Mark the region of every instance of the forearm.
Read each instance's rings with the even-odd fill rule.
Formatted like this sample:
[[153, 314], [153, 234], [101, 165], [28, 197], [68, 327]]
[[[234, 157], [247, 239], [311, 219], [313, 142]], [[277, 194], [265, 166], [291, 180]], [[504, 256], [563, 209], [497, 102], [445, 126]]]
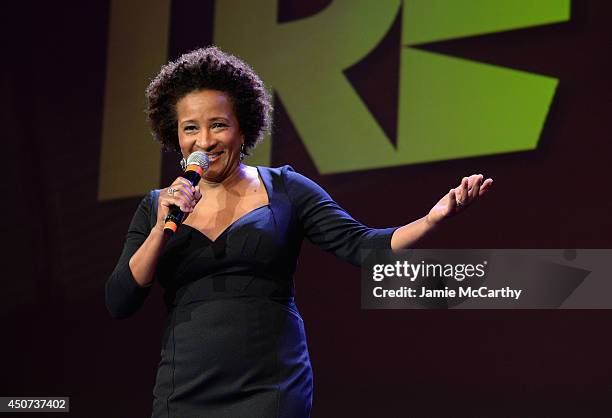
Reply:
[[152, 284], [153, 279], [158, 260], [167, 240], [161, 227], [156, 226], [151, 231], [147, 238], [140, 247], [129, 260], [129, 266], [135, 281], [142, 287], [146, 287]]
[[391, 240], [391, 250], [398, 250], [410, 248], [414, 246], [419, 241], [434, 230], [435, 226], [429, 223], [426, 216], [421, 218], [399, 228], [393, 233]]

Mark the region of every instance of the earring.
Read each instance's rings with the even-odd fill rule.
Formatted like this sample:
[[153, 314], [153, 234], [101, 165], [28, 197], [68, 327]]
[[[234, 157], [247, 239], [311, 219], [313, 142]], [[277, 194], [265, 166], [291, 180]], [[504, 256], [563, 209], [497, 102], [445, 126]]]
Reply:
[[182, 158], [180, 161], [181, 169], [182, 167], [183, 171], [185, 170], [187, 166], [187, 162], [185, 158]]
[[240, 150], [240, 159], [241, 161], [247, 156], [244, 144], [242, 144]]

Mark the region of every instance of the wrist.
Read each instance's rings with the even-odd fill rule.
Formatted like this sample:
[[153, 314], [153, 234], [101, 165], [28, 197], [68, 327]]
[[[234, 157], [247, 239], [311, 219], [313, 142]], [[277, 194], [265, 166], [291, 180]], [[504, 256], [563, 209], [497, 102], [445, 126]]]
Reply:
[[430, 214], [428, 214], [423, 218], [424, 220], [425, 228], [429, 231], [433, 230], [437, 228], [439, 224], [439, 221], [433, 221], [431, 218]]
[[164, 223], [162, 222], [158, 222], [151, 230], [149, 235], [153, 238], [156, 239], [163, 239], [165, 238], [164, 227]]

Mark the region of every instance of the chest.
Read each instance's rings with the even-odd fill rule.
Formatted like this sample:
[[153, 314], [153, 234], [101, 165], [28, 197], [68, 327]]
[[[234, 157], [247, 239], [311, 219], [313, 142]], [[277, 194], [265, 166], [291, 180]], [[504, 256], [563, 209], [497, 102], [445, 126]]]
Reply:
[[[167, 244], [157, 266], [156, 278], [165, 290], [171, 292], [191, 282], [213, 282], [199, 279], [216, 277], [217, 282], [223, 277], [265, 277], [290, 278], [294, 271], [303, 235], [293, 215], [293, 210], [288, 195], [273, 182], [269, 182], [261, 195], [257, 193], [244, 195], [242, 199], [237, 196], [228, 196], [224, 199], [210, 199], [210, 195], [204, 197], [196, 206], [195, 211], [190, 214]], [[270, 286], [276, 282], [265, 280]]]
[[270, 203], [265, 189], [261, 188], [244, 194], [236, 194], [228, 193], [217, 195], [203, 197], [198, 203], [191, 214], [187, 218], [183, 223], [198, 230], [212, 241], [214, 241], [226, 230], [235, 223], [252, 212]]

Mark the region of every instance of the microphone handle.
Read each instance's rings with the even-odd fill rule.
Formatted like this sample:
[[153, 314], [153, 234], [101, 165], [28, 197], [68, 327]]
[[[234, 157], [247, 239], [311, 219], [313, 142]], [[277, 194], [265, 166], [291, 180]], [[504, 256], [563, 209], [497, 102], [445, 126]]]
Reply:
[[[179, 207], [175, 205], [171, 205], [169, 209], [169, 213], [164, 220], [164, 233], [171, 236], [175, 233], [178, 227], [182, 222], [185, 216], [185, 213], [181, 211]], [[199, 171], [187, 169], [181, 177], [186, 179], [195, 187], [199, 182], [201, 177], [201, 173]]]

